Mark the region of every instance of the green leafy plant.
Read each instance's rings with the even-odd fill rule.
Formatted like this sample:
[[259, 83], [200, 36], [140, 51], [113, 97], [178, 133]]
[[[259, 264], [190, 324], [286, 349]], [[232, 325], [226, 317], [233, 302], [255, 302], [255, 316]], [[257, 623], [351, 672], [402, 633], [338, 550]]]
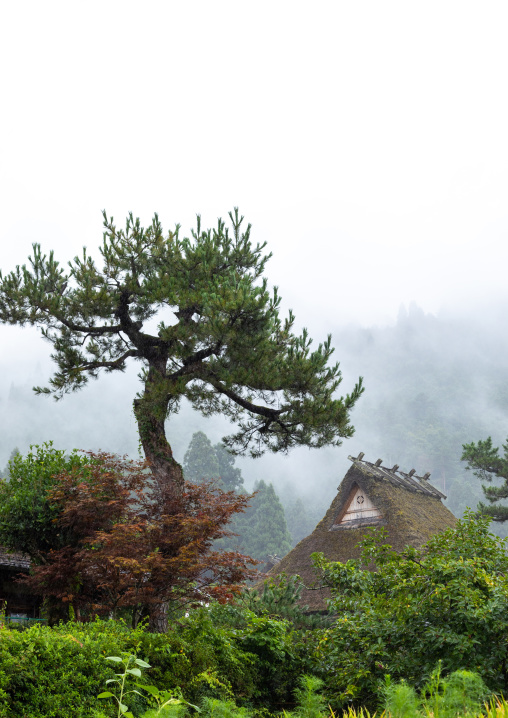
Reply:
[[384, 701], [385, 709], [386, 714], [392, 718], [415, 718], [421, 715], [419, 708], [419, 699], [414, 688], [408, 684], [404, 679], [395, 684], [391, 679], [390, 675], [386, 673], [384, 684], [381, 689], [381, 693]]
[[[178, 688], [173, 691], [167, 690], [160, 690], [156, 687], [152, 685], [135, 684], [140, 688], [149, 693], [153, 700], [156, 702], [157, 706], [155, 710], [149, 710], [143, 714], [143, 718], [153, 718], [167, 714], [178, 712], [185, 707], [189, 706], [198, 712], [201, 710], [198, 707], [186, 701], [181, 694], [181, 692]], [[175, 712], [175, 708], [181, 709]]]
[[481, 678], [477, 673], [465, 670], [458, 670], [446, 677], [441, 676], [441, 662], [438, 663], [419, 697], [414, 688], [402, 680], [397, 683], [393, 683], [389, 675], [385, 675], [385, 683], [382, 689], [384, 700], [385, 714], [391, 718], [416, 718], [424, 716], [431, 718], [464, 718], [477, 716], [489, 692]]
[[297, 703], [297, 707], [293, 714], [301, 718], [319, 718], [324, 715], [324, 711], [326, 711], [326, 700], [319, 692], [324, 685], [323, 681], [317, 677], [312, 675], [304, 675], [298, 680], [299, 685], [295, 692], [295, 696]]
[[203, 718], [250, 718], [253, 713], [244, 707], [238, 707], [233, 700], [229, 700], [225, 701], [213, 698], [205, 697], [201, 703]]
[[427, 685], [422, 690], [423, 699], [422, 704], [426, 715], [432, 715], [436, 718], [453, 718], [457, 716], [465, 717], [477, 715], [482, 705], [490, 693], [482, 679], [477, 673], [465, 670], [457, 670], [445, 678], [441, 678], [441, 663], [440, 661], [432, 674]]
[[166, 709], [181, 706], [190, 706], [200, 713], [200, 709], [184, 700], [179, 689], [174, 691], [166, 690], [159, 690], [156, 686], [136, 683], [134, 688], [126, 691], [126, 683], [131, 676], [137, 679], [142, 677], [141, 669], [151, 668], [150, 664], [132, 655], [125, 655], [124, 657], [110, 656], [104, 659], [124, 666], [123, 673], [117, 673], [115, 679], [106, 680], [106, 685], [117, 683], [120, 694], [116, 695], [110, 691], [104, 691], [96, 697], [100, 699], [113, 698], [118, 704], [117, 717], [134, 718], [133, 714], [124, 702], [126, 696], [130, 694], [136, 694], [144, 698], [144, 694], [140, 693], [139, 688], [149, 694], [157, 706], [155, 710], [150, 709], [143, 714], [142, 718], [154, 718], [169, 713]]
[[[110, 661], [124, 665], [124, 672], [116, 674], [117, 678], [105, 681], [107, 685], [115, 683], [119, 686], [119, 695], [116, 695], [110, 691], [103, 692], [97, 696], [99, 699], [112, 698], [117, 702], [118, 706], [117, 718], [123, 715], [127, 718], [134, 718], [133, 714], [128, 710], [128, 706], [123, 702], [126, 696], [131, 693], [143, 696], [137, 689], [126, 690], [126, 682], [130, 675], [136, 678], [141, 678], [141, 668], [150, 668], [149, 664], [131, 655], [122, 658], [117, 656], [109, 656], [104, 659]], [[130, 667], [132, 662], [134, 667]]]

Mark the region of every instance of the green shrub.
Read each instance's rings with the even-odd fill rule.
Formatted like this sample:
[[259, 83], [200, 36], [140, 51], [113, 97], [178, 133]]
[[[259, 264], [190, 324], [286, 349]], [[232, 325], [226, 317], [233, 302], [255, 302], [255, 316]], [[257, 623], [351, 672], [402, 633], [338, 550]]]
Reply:
[[231, 700], [227, 701], [223, 701], [206, 697], [201, 701], [202, 718], [251, 718], [252, 713], [246, 707], [238, 707], [235, 702]]
[[[214, 665], [222, 682], [230, 688], [230, 695], [211, 694], [209, 689], [205, 694], [223, 700], [234, 696], [240, 705], [263, 706], [273, 712], [293, 704], [293, 693], [297, 677], [311, 671], [314, 646], [310, 632], [296, 632], [291, 623], [285, 620], [277, 620], [265, 615], [259, 616], [245, 607], [226, 605], [215, 605], [189, 613], [189, 617], [181, 621], [177, 631], [191, 648], [189, 653], [198, 663], [200, 672], [207, 665]], [[193, 702], [200, 699], [191, 685], [186, 688], [182, 685], [186, 697]]]
[[[312, 671], [313, 633], [296, 631], [290, 622], [262, 616], [240, 607], [212, 605], [189, 612], [189, 616], [174, 623], [167, 634], [151, 634], [141, 624], [135, 629], [128, 628], [122, 621], [99, 620], [86, 624], [70, 622], [53, 627], [35, 625], [21, 632], [5, 626], [0, 628], [0, 718], [97, 718], [110, 710], [96, 698], [105, 688], [105, 681], [115, 677], [115, 669], [103, 658], [110, 656], [135, 655], [150, 664], [149, 682], [162, 690], [176, 691], [179, 687], [185, 699], [197, 705], [206, 699], [222, 702], [231, 708], [233, 698], [239, 706], [255, 710], [275, 713], [294, 705], [294, 690], [298, 676]], [[134, 715], [150, 708], [140, 696], [131, 700]]]
[[398, 683], [392, 683], [388, 674], [385, 678], [385, 684], [382, 690], [386, 714], [392, 718], [415, 718], [421, 715], [420, 710], [420, 701], [414, 688], [408, 684], [403, 680]]
[[439, 663], [419, 697], [413, 687], [409, 685], [403, 680], [397, 683], [392, 683], [387, 675], [383, 691], [385, 712], [389, 718], [416, 718], [424, 716], [433, 716], [433, 718], [464, 718], [476, 716], [481, 713], [482, 706], [490, 693], [479, 675], [470, 671], [460, 670], [454, 672], [445, 678], [441, 678], [441, 666]]
[[489, 534], [489, 520], [469, 513], [452, 528], [436, 534], [421, 548], [406, 547], [400, 554], [386, 544], [384, 529], [373, 529], [361, 542], [361, 558], [344, 563], [326, 561], [322, 556], [315, 555], [333, 595], [329, 607], [338, 616], [333, 626], [322, 632], [316, 655], [316, 667], [312, 670], [325, 680], [326, 690], [335, 709], [353, 704], [375, 708], [379, 684], [388, 673], [396, 680], [403, 679], [420, 692], [440, 659], [446, 675], [465, 668], [477, 672], [492, 692], [507, 691], [508, 576], [508, 542]]
[[304, 675], [299, 678], [299, 686], [295, 691], [295, 697], [297, 706], [293, 714], [299, 718], [319, 718], [325, 714], [327, 706], [325, 698], [318, 693], [324, 685], [323, 681], [315, 676], [309, 675]]

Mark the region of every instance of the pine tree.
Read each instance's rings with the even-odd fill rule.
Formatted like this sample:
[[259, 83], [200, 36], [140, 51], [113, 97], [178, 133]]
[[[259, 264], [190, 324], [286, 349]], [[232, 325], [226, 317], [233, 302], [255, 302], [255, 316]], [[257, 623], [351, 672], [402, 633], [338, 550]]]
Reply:
[[183, 467], [184, 475], [186, 480], [194, 483], [198, 483], [204, 480], [218, 480], [220, 476], [220, 471], [215, 449], [204, 432], [199, 431], [194, 433], [184, 457]]
[[[464, 444], [463, 449], [462, 460], [467, 462], [467, 469], [472, 470], [475, 476], [491, 485], [489, 486], [482, 484], [483, 493], [491, 505], [486, 505], [480, 502], [477, 509], [483, 514], [489, 516], [496, 522], [503, 522], [508, 521], [508, 505], [498, 502], [508, 498], [508, 439], [502, 447], [504, 453], [501, 457], [499, 447], [494, 447], [491, 436], [485, 440], [479, 440], [478, 443]], [[499, 485], [492, 485], [494, 479], [494, 483]]]
[[[28, 263], [0, 278], [0, 323], [37, 326], [52, 346], [57, 369], [47, 388], [36, 388], [39, 393], [51, 393], [57, 398], [79, 389], [102, 372], [124, 371], [130, 359], [141, 363], [143, 388], [133, 403], [141, 442], [151, 468], [155, 490], [178, 497], [184, 489], [183, 469], [175, 460], [165, 433], [165, 420], [176, 413], [183, 397], [205, 415], [222, 414], [237, 424], [237, 433], [224, 439], [226, 447], [239, 454], [261, 455], [264, 451], [285, 452], [296, 446], [318, 447], [341, 444], [343, 439], [351, 436], [350, 412], [363, 390], [361, 378], [349, 396], [341, 397], [336, 394], [342, 379], [338, 363], [328, 364], [333, 352], [330, 336], [313, 351], [306, 329], [300, 336], [293, 334], [294, 317], [291, 311], [283, 322], [279, 316], [280, 300], [277, 288], [270, 294], [264, 274], [269, 255], [264, 254], [265, 244], [251, 244], [251, 225], [242, 230], [243, 219], [236, 208], [230, 215], [231, 227], [219, 218], [216, 229], [202, 230], [200, 216], [190, 238], [181, 238], [179, 226], [165, 236], [157, 214], [146, 230], [131, 214], [122, 230], [105, 214], [101, 266], [86, 252], [62, 267], [51, 251], [47, 257], [36, 243]], [[150, 333], [147, 323], [157, 318], [157, 331]]]

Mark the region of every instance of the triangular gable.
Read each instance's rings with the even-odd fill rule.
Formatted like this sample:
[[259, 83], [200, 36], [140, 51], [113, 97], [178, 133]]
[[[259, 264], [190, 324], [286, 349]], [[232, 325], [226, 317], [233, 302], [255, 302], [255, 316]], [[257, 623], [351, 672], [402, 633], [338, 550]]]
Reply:
[[352, 487], [347, 500], [344, 504], [343, 508], [339, 511], [333, 524], [331, 530], [351, 528], [366, 525], [377, 525], [383, 518], [381, 513], [371, 500], [365, 491], [355, 483]]

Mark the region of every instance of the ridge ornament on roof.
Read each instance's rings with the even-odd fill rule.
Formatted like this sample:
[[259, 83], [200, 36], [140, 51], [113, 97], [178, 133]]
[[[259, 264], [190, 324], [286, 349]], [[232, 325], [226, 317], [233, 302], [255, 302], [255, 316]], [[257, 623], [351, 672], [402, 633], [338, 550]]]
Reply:
[[382, 459], [378, 459], [374, 464], [363, 459], [365, 453], [361, 452], [357, 457], [348, 456], [348, 459], [355, 464], [361, 464], [368, 468], [369, 472], [377, 478], [386, 479], [396, 485], [400, 485], [410, 491], [420, 492], [429, 495], [442, 499], [447, 499], [446, 495], [441, 492], [429, 483], [430, 473], [426, 473], [422, 476], [416, 476], [415, 469], [411, 469], [408, 473], [403, 472], [399, 470], [399, 465], [395, 464], [391, 469], [386, 467], [382, 466]]

